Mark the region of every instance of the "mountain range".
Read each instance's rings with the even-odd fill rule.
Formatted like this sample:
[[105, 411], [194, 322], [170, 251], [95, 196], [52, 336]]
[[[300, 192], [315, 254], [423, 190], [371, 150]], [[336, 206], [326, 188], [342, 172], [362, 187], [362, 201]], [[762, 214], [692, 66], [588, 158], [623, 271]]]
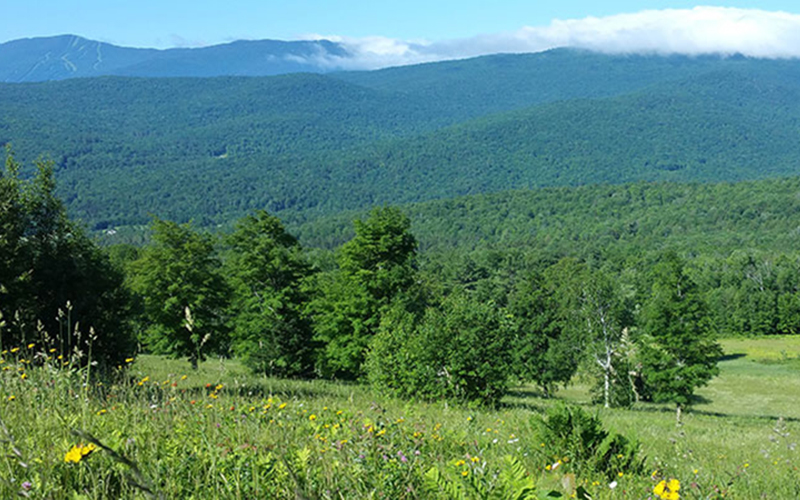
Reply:
[[727, 182], [798, 175], [800, 160], [800, 61], [712, 56], [609, 55], [569, 49], [560, 49], [534, 54], [507, 54], [362, 72], [300, 73], [260, 77], [241, 77], [219, 65], [208, 63], [225, 77], [147, 77], [109, 76], [29, 83], [0, 83], [0, 144], [10, 143], [26, 166], [41, 155], [54, 161], [60, 192], [72, 214], [97, 230], [145, 224], [152, 215], [210, 226], [224, 224], [256, 208], [264, 208], [295, 224], [379, 204], [413, 203], [544, 187], [639, 182]]
[[300, 72], [325, 72], [331, 69], [331, 61], [348, 56], [347, 51], [340, 45], [326, 40], [314, 41], [243, 40], [219, 45], [197, 48], [175, 48], [162, 50], [121, 47], [72, 35], [22, 39], [0, 44], [0, 82], [33, 82], [83, 77], [107, 76], [170, 77], [209, 77], [226, 75], [249, 76], [264, 76]]

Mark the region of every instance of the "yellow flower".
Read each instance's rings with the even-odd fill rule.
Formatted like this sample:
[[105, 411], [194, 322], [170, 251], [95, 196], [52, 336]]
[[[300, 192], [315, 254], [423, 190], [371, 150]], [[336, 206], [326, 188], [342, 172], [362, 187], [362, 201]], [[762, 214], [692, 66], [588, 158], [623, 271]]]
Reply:
[[16, 397], [15, 395], [10, 395], [9, 397], [8, 395], [7, 401], [13, 401], [17, 398]]
[[475, 456], [474, 456], [470, 458], [473, 463], [477, 463], [480, 462], [480, 458]]
[[316, 418], [317, 418], [315, 414], [311, 414], [309, 417], [309, 420], [312, 421], [316, 420]]
[[287, 403], [281, 403], [278, 407], [279, 411], [280, 410], [284, 409], [287, 405]]
[[134, 358], [126, 358], [125, 361], [125, 363], [131, 363], [136, 359]]
[[19, 347], [15, 347], [10, 350], [11, 353], [15, 353], [19, 351], [20, 349]]
[[103, 415], [103, 414], [107, 413], [107, 411], [106, 409], [102, 409], [98, 411], [95, 413], [99, 416]]
[[78, 463], [91, 454], [96, 448], [95, 444], [90, 443], [86, 445], [81, 444], [73, 446], [65, 455], [64, 460], [67, 463]]
[[22, 373], [20, 378], [23, 380], [27, 379], [27, 375], [26, 373]]
[[680, 482], [676, 479], [670, 479], [669, 481], [663, 480], [657, 484], [652, 492], [663, 500], [679, 500], [680, 496], [679, 492], [680, 488]]
[[462, 471], [461, 475], [464, 477], [468, 476], [469, 472], [468, 470], [463, 470], [465, 471]]
[[29, 349], [32, 349], [33, 348], [35, 344], [33, 343], [31, 343], [27, 345], [28, 350]]

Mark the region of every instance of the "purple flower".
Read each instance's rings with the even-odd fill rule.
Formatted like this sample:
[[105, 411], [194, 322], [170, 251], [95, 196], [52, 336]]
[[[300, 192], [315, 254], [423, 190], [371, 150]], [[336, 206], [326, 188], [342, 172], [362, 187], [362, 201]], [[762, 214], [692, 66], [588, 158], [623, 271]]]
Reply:
[[32, 483], [28, 481], [26, 481], [21, 484], [22, 488], [26, 491], [30, 491], [32, 487]]

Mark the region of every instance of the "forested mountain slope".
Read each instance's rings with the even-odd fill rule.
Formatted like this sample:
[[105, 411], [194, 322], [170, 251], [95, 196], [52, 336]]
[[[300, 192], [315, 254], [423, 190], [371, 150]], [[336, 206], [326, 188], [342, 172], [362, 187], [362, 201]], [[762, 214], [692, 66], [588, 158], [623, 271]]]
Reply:
[[73, 215], [95, 228], [146, 223], [150, 214], [207, 225], [223, 224], [257, 207], [296, 221], [383, 203], [407, 203], [472, 194], [549, 186], [646, 181], [731, 181], [797, 174], [800, 163], [800, 64], [795, 61], [706, 58], [617, 57], [570, 51], [553, 51], [544, 55], [502, 56], [358, 74], [328, 75], [301, 74], [264, 78], [96, 78], [29, 84], [0, 84], [0, 143], [12, 142], [19, 159], [28, 162], [42, 153], [55, 161], [60, 192]]
[[[494, 248], [504, 250], [516, 248], [526, 252], [587, 257], [600, 253], [637, 256], [644, 252], [656, 254], [668, 249], [697, 254], [725, 256], [734, 251], [794, 252], [800, 245], [800, 177], [728, 183], [644, 183], [546, 188], [467, 196], [401, 206], [412, 222], [412, 229], [424, 251], [444, 252]], [[366, 217], [366, 211], [353, 211], [293, 225], [292, 229], [308, 247], [335, 248], [352, 237], [352, 220]]]

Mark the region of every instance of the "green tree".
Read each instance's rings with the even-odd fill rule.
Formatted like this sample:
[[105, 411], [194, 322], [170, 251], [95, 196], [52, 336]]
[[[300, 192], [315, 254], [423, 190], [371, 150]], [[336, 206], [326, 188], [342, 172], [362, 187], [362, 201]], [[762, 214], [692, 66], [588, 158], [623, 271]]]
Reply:
[[521, 281], [509, 298], [509, 311], [514, 317], [514, 335], [512, 352], [515, 372], [520, 379], [536, 383], [541, 389], [546, 398], [554, 392], [556, 384], [567, 384], [576, 371], [579, 357], [577, 348], [566, 330], [564, 322], [558, 314], [558, 304], [555, 299], [553, 290], [546, 282], [541, 274], [537, 273]]
[[427, 307], [423, 313], [414, 310], [414, 304], [397, 302], [384, 316], [379, 333], [373, 338], [366, 365], [370, 381], [376, 389], [402, 397], [429, 399], [446, 398], [495, 406], [506, 392], [510, 367], [509, 356], [512, 325], [502, 310], [493, 303], [478, 301], [468, 293], [456, 293], [446, 298], [436, 307]]
[[655, 401], [675, 403], [679, 422], [681, 412], [690, 402], [696, 388], [704, 385], [718, 373], [717, 361], [723, 352], [714, 337], [704, 303], [696, 285], [686, 273], [682, 260], [673, 252], [666, 254], [653, 270], [653, 282], [651, 295], [644, 306], [642, 314], [644, 335], [642, 339], [640, 353], [645, 381]]
[[295, 237], [287, 233], [279, 220], [263, 210], [239, 220], [235, 231], [226, 239], [230, 248], [226, 264], [233, 292], [231, 345], [234, 353], [241, 357], [254, 371], [282, 377], [307, 377], [313, 374], [313, 357], [315, 346], [312, 339], [313, 333], [310, 321], [302, 309], [309, 298], [303, 282], [311, 273], [311, 268], [304, 257], [301, 246]]
[[187, 356], [194, 370], [208, 352], [222, 352], [228, 341], [228, 330], [225, 316], [228, 306], [229, 291], [221, 272], [221, 263], [216, 255], [213, 241], [209, 236], [197, 233], [188, 224], [180, 225], [173, 222], [156, 219], [152, 222], [153, 244], [144, 250], [141, 257], [132, 265], [134, 272], [132, 283], [135, 291], [142, 296], [147, 322], [145, 342], [154, 353], [171, 355], [176, 357]]
[[318, 296], [310, 305], [314, 320], [315, 338], [324, 346], [320, 362], [320, 371], [327, 376], [352, 379], [363, 375], [362, 365], [371, 338], [377, 331], [381, 321], [381, 314], [398, 297], [411, 294], [416, 280], [416, 240], [410, 232], [410, 220], [397, 209], [389, 207], [380, 207], [372, 210], [367, 221], [355, 220], [355, 237], [343, 245], [338, 254], [339, 270], [321, 275], [317, 281]]
[[557, 284], [555, 299], [560, 306], [558, 310], [568, 331], [566, 340], [573, 343], [590, 372], [598, 374], [600, 397], [605, 407], [627, 402], [629, 398], [619, 397], [629, 392], [630, 386], [626, 371], [622, 369], [625, 365], [625, 330], [631, 323], [630, 306], [623, 297], [618, 282], [603, 270], [593, 270], [575, 259], [567, 258], [548, 269], [546, 273], [549, 281]]
[[54, 194], [53, 163], [46, 161], [36, 161], [36, 175], [28, 181], [21, 181], [18, 176], [20, 168], [9, 151], [6, 162], [6, 171], [0, 178], [0, 309], [8, 326], [5, 332], [6, 342], [19, 343], [37, 342], [50, 344], [64, 355], [92, 350], [93, 360], [113, 366], [132, 353], [130, 298], [121, 271], [112, 265], [107, 255], [89, 239], [81, 227], [68, 219], [62, 203]]

